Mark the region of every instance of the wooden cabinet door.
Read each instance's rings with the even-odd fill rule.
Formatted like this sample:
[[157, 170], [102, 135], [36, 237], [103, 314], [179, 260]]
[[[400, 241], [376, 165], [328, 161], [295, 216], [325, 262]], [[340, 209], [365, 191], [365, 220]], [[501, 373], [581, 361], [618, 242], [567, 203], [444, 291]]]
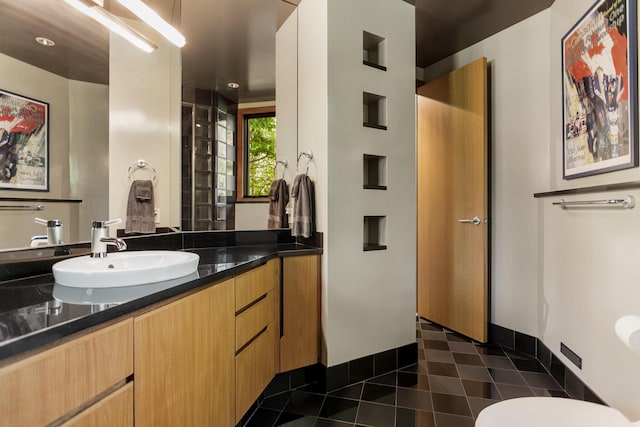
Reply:
[[280, 371], [284, 372], [317, 363], [319, 358], [319, 256], [313, 255], [295, 257], [284, 257], [282, 270], [283, 278], [282, 301], [282, 336], [280, 342]]
[[133, 427], [133, 381], [129, 383], [110, 394], [87, 409], [63, 424], [61, 427]]
[[234, 356], [235, 339], [234, 328], [235, 317], [234, 308], [234, 280], [231, 279], [176, 301], [138, 317], [134, 320], [135, 422], [136, 427], [151, 426], [155, 427], [168, 426], [234, 426]]

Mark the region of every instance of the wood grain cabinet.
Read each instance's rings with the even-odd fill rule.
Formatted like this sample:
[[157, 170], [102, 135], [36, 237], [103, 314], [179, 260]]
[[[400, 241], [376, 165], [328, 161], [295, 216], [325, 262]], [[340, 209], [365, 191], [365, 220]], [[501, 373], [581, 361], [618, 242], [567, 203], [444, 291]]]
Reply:
[[[107, 397], [110, 390], [124, 384], [126, 380], [133, 372], [133, 335], [132, 320], [128, 319], [62, 344], [4, 367], [0, 369], [0, 426], [41, 426], [56, 422], [82, 410], [94, 401], [103, 396]], [[131, 424], [113, 424], [107, 419], [105, 423], [97, 422], [92, 426], [122, 426]]]
[[282, 272], [283, 276], [282, 287], [282, 336], [280, 340], [280, 373], [295, 369], [315, 364], [319, 359], [319, 275], [320, 257], [316, 255], [309, 255], [283, 258]]
[[236, 327], [235, 363], [236, 371], [236, 389], [235, 393], [236, 407], [235, 420], [237, 424], [250, 407], [274, 377], [276, 372], [279, 321], [276, 315], [279, 303], [277, 296], [279, 291], [280, 277], [280, 259], [274, 259], [262, 266], [236, 277], [236, 301], [235, 305], [236, 315], [235, 323]]
[[135, 414], [135, 423], [137, 427], [151, 426], [155, 427], [168, 426], [217, 426], [226, 427], [234, 425], [234, 343], [235, 339], [234, 328], [235, 315], [234, 306], [234, 280], [230, 279], [180, 299], [135, 318], [134, 324]]
[[110, 427], [133, 427], [133, 382], [129, 382], [115, 391], [88, 408], [60, 426], [63, 427], [95, 427], [99, 426]]
[[277, 373], [315, 364], [318, 360], [319, 321], [319, 255], [274, 258], [264, 265], [222, 282], [215, 284], [114, 324], [78, 337], [27, 358], [0, 367], [0, 427], [58, 425], [65, 427], [193, 426], [232, 427], [239, 422]]

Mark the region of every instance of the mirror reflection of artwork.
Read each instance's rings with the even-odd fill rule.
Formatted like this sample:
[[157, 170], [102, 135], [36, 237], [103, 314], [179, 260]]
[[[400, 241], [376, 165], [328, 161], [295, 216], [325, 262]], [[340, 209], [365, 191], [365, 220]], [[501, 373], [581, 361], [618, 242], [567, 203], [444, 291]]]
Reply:
[[49, 107], [47, 103], [24, 97], [4, 90], [0, 90], [0, 189], [48, 191], [48, 117]]
[[634, 2], [627, 0], [599, 0], [562, 39], [563, 79], [563, 121], [564, 161], [563, 178], [569, 179], [638, 166], [638, 152], [636, 110], [637, 101], [636, 28], [635, 23], [636, 11], [631, 7]]

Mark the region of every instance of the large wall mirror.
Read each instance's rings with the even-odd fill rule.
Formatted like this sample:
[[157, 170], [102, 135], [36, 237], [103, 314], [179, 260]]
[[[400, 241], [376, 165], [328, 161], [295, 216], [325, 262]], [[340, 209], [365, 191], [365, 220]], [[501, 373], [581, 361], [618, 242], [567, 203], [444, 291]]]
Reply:
[[[65, 230], [65, 243], [88, 240], [90, 219], [107, 219], [109, 215], [109, 35], [106, 30], [66, 5], [63, 0], [26, 0], [21, 2], [1, 0], [0, 27], [4, 29], [0, 42], [0, 89], [49, 103], [51, 111], [49, 134], [49, 192], [10, 191], [0, 188], [1, 205], [38, 205], [30, 202], [6, 201], [10, 199], [81, 199], [82, 203], [48, 203], [43, 211], [0, 211], [0, 233], [7, 237], [0, 242], [1, 250], [28, 247], [32, 236], [46, 234], [45, 228], [32, 220], [37, 217], [48, 219], [62, 217]], [[184, 86], [219, 91], [240, 104], [275, 100], [275, 32], [280, 23], [294, 10], [298, 1], [230, 0], [147, 0], [148, 5], [156, 6], [163, 15], [183, 20], [180, 26], [189, 43], [182, 51], [182, 82]], [[37, 44], [36, 37], [51, 38], [57, 45], [50, 47]], [[240, 224], [240, 228], [265, 228], [250, 219]], [[228, 81], [238, 81], [242, 87], [232, 92], [227, 87]], [[105, 7], [109, 7], [113, 0], [105, 0]], [[246, 206], [244, 211], [256, 208]]]

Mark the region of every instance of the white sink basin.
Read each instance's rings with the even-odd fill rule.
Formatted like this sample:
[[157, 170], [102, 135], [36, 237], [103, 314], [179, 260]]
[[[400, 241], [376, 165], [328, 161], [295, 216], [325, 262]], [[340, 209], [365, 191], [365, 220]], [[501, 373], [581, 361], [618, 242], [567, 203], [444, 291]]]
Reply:
[[155, 283], [121, 287], [101, 288], [78, 287], [66, 286], [56, 283], [53, 288], [53, 297], [57, 300], [66, 303], [80, 305], [113, 304], [119, 304], [150, 295], [199, 278], [198, 271], [184, 277]]
[[86, 256], [68, 259], [57, 263], [53, 265], [53, 273], [56, 283], [66, 286], [88, 288], [108, 288], [141, 285], [175, 279], [189, 275], [198, 270], [199, 255], [193, 253], [177, 251], [133, 251], [129, 252], [110, 253], [104, 258], [93, 258]]

